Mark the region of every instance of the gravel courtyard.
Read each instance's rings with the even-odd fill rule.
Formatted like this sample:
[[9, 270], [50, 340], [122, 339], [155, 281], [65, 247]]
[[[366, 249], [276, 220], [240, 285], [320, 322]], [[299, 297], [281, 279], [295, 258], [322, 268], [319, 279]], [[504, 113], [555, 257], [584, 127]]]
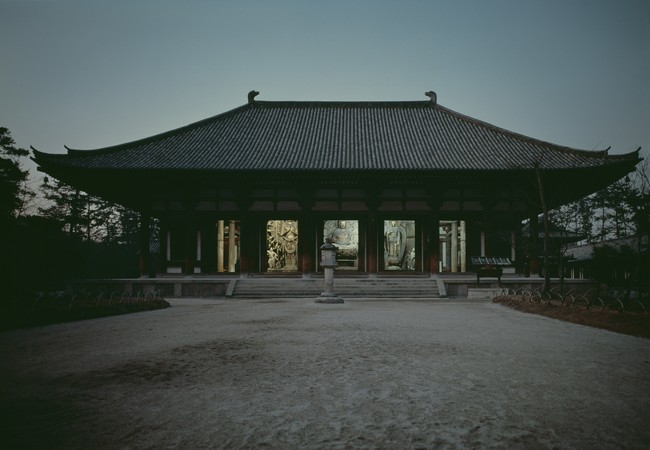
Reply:
[[248, 301], [174, 299], [169, 309], [0, 333], [2, 448], [487, 448], [650, 448], [650, 341], [518, 312], [484, 301], [383, 301], [349, 301], [341, 305], [314, 304], [312, 300]]

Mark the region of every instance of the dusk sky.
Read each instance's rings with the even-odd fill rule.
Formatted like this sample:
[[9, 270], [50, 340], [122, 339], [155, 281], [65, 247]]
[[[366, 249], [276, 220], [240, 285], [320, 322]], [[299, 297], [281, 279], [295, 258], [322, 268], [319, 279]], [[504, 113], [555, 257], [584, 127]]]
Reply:
[[256, 1], [64, 0], [0, 0], [0, 126], [8, 127], [19, 146], [49, 152], [65, 153], [64, 145], [81, 149], [99, 148], [143, 138], [219, 114], [246, 103], [247, 91], [260, 90], [259, 100], [375, 101], [426, 100], [424, 91], [436, 90], [439, 103], [456, 111], [531, 137], [586, 150], [612, 148], [611, 153], [627, 153], [641, 146], [644, 157], [650, 154], [650, 2], [646, 0], [505, 0], [465, 1], [403, 0]]

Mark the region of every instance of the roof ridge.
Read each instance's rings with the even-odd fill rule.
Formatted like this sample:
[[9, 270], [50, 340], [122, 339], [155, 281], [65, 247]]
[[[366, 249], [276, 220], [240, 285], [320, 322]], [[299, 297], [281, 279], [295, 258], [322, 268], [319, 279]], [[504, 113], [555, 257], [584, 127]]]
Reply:
[[319, 107], [323, 106], [368, 107], [381, 107], [392, 106], [397, 107], [402, 106], [425, 107], [431, 107], [433, 106], [429, 100], [425, 101], [420, 100], [412, 101], [320, 101], [304, 100], [302, 101], [256, 101], [250, 104], [256, 106], [267, 106], [290, 107]]

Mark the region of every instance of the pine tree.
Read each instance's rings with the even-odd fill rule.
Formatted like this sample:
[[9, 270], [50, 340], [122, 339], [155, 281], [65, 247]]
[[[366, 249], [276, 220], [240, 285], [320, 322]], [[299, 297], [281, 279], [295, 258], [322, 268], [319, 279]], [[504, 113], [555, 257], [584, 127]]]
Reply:
[[21, 159], [29, 155], [28, 150], [16, 147], [15, 142], [11, 135], [10, 131], [4, 127], [0, 127], [0, 223], [6, 225], [10, 223], [23, 213], [25, 207], [35, 194], [29, 188], [27, 182], [29, 174], [28, 170], [22, 169]]
[[87, 195], [79, 190], [75, 189], [70, 186], [55, 179], [51, 180], [46, 176], [41, 186], [44, 198], [49, 202], [47, 207], [39, 207], [39, 213], [45, 217], [56, 220], [61, 224], [62, 229], [73, 239], [82, 240], [85, 236], [83, 223], [87, 222], [87, 218], [82, 217], [86, 209]]

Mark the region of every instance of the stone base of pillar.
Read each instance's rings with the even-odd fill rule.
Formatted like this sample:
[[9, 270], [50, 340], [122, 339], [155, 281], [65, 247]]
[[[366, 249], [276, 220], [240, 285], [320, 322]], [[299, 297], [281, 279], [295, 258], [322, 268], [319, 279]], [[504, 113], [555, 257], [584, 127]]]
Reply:
[[320, 296], [316, 298], [315, 303], [322, 303], [335, 304], [344, 303], [344, 299], [336, 294], [331, 292], [324, 292]]
[[[344, 300], [335, 293], [334, 292], [334, 270], [335, 264], [328, 265], [322, 264], [324, 268], [324, 292], [314, 301], [317, 303], [344, 303]], [[336, 247], [332, 245], [328, 238], [328, 241], [321, 248], [325, 247], [328, 250], [334, 250], [330, 256], [334, 261]]]

